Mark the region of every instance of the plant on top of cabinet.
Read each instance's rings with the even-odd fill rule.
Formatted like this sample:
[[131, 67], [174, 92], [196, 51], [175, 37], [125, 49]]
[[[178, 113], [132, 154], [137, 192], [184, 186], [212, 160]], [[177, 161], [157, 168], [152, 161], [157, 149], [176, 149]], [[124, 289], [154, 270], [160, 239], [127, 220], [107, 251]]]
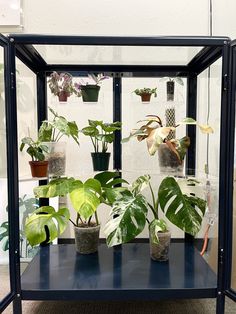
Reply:
[[40, 141], [39, 140], [35, 141], [30, 137], [25, 137], [21, 140], [20, 151], [22, 152], [27, 144], [28, 148], [26, 150], [26, 152], [30, 155], [32, 160], [30, 161], [29, 162], [31, 169], [32, 177], [46, 177], [48, 172], [48, 161], [45, 160], [45, 155], [48, 151], [48, 147], [45, 145]]
[[109, 78], [108, 76], [104, 76], [101, 72], [100, 74], [88, 74], [88, 78], [86, 80], [82, 79], [81, 79], [79, 83], [75, 83], [74, 86], [74, 92], [78, 97], [82, 96], [83, 101], [86, 102], [97, 102], [102, 81]]
[[107, 170], [109, 166], [110, 153], [106, 151], [108, 150], [108, 144], [110, 144], [114, 141], [115, 137], [115, 131], [120, 130], [121, 128], [121, 122], [105, 123], [102, 121], [88, 120], [89, 125], [85, 127], [81, 130], [85, 136], [89, 136], [92, 142], [94, 149], [94, 153], [91, 153], [93, 164], [94, 171], [102, 171]]
[[[172, 177], [165, 177], [162, 181], [156, 193], [150, 181], [150, 175], [143, 175], [134, 181], [131, 187], [121, 193], [113, 203], [109, 221], [105, 224], [104, 232], [106, 237], [107, 245], [110, 247], [131, 241], [142, 232], [147, 222], [149, 227], [150, 247], [151, 258], [154, 260], [163, 261], [168, 260], [168, 255], [170, 240], [170, 233], [165, 220], [160, 218], [159, 212], [160, 208], [166, 219], [185, 232], [195, 236], [200, 230], [202, 221], [206, 208], [206, 201], [203, 199], [191, 194], [193, 186], [193, 180], [182, 179], [182, 186], [184, 182], [187, 192], [183, 193], [177, 181]], [[143, 190], [148, 187], [152, 201], [151, 204], [143, 194]], [[148, 210], [151, 210], [153, 218], [152, 222], [147, 218]]]
[[[48, 198], [69, 195], [71, 204], [77, 215], [75, 222], [71, 220], [68, 208], [61, 208], [57, 211], [51, 206], [42, 206], [27, 217], [25, 225], [25, 233], [29, 243], [33, 246], [42, 243], [50, 243], [62, 233], [63, 233], [69, 221], [73, 224], [75, 235], [76, 249], [79, 253], [86, 254], [92, 253], [97, 251], [99, 235], [100, 225], [97, 213], [98, 206], [102, 203], [111, 205], [112, 201], [124, 188], [118, 187], [117, 189], [115, 186], [120, 183], [128, 183], [120, 178], [118, 173], [112, 172], [104, 172], [98, 174], [92, 178], [87, 179], [84, 183], [73, 178], [60, 178], [52, 180], [46, 185], [39, 186], [34, 189], [35, 196], [38, 198]], [[92, 221], [93, 215], [95, 219]], [[56, 219], [57, 224], [54, 223]]]
[[50, 76], [48, 81], [51, 92], [56, 96], [58, 96], [59, 101], [62, 102], [66, 102], [68, 97], [73, 93], [73, 91], [72, 76], [68, 73], [60, 73], [60, 74], [54, 71]]
[[170, 132], [171, 131], [175, 131], [178, 126], [183, 125], [197, 125], [203, 133], [210, 134], [208, 133], [213, 133], [213, 129], [208, 125], [201, 125], [197, 123], [194, 119], [188, 117], [179, 122], [175, 127], [163, 126], [162, 121], [159, 116], [155, 115], [147, 115], [145, 119], [137, 122], [145, 122], [146, 123], [137, 129], [133, 129], [128, 137], [123, 139], [122, 143], [128, 142], [131, 138], [136, 137], [139, 142], [140, 142], [146, 139], [147, 146], [149, 154], [152, 156], [158, 151], [160, 170], [163, 173], [173, 172], [177, 174], [182, 174], [183, 170], [184, 159], [188, 148], [190, 145], [190, 139], [187, 135], [179, 139], [174, 139], [168, 140], [167, 138]]
[[53, 119], [49, 121], [50, 120], [43, 121], [40, 127], [39, 132], [39, 140], [43, 142], [48, 146], [48, 153], [46, 157], [49, 162], [49, 174], [53, 176], [60, 176], [65, 174], [66, 154], [66, 142], [62, 142], [60, 141], [63, 136], [72, 137], [79, 146], [79, 132], [78, 127], [75, 121], [69, 121], [64, 117], [57, 114], [53, 109], [49, 107], [49, 109], [53, 116]]
[[150, 102], [151, 96], [153, 93], [155, 98], [156, 96], [157, 98], [157, 88], [148, 88], [145, 87], [140, 89], [136, 89], [133, 91], [136, 95], [141, 96], [142, 103], [143, 102]]

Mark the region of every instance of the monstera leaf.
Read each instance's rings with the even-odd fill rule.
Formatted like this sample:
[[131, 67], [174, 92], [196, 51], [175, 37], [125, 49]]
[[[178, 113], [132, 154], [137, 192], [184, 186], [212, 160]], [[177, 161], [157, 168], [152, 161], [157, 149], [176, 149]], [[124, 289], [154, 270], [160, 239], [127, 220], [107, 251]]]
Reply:
[[39, 186], [34, 188], [34, 191], [35, 197], [40, 198], [48, 198], [60, 196], [63, 196], [67, 194], [72, 191], [72, 189], [76, 187], [77, 185], [81, 183], [82, 182], [73, 178], [68, 178], [64, 177], [66, 178], [60, 178], [52, 180], [46, 185]]
[[143, 231], [146, 222], [147, 208], [147, 204], [145, 199], [142, 195], [132, 196], [125, 195], [123, 198], [113, 204], [112, 210], [110, 214], [110, 219], [105, 226], [104, 231], [107, 241], [107, 245], [110, 247], [121, 244], [121, 243], [125, 243], [135, 238], [139, 234]]
[[150, 175], [145, 175], [138, 177], [132, 184], [131, 190], [133, 194], [134, 195], [138, 195], [141, 191], [147, 187], [149, 183], [151, 178]]
[[98, 180], [100, 183], [102, 188], [110, 188], [114, 187], [119, 184], [124, 183], [128, 184], [129, 183], [125, 180], [121, 178], [120, 179], [120, 174], [117, 172], [104, 171], [104, 172], [99, 173], [94, 176], [94, 179]]
[[165, 215], [169, 220], [171, 222], [185, 232], [190, 234], [194, 236], [198, 233], [201, 227], [202, 219], [205, 213], [206, 207], [206, 201], [197, 197], [193, 196], [188, 196], [182, 193], [181, 189], [176, 181], [173, 177], [167, 177], [161, 182], [158, 193], [159, 203], [161, 208]]
[[70, 192], [70, 196], [71, 202], [74, 208], [78, 213], [80, 216], [86, 220], [92, 216], [95, 212], [100, 203], [101, 187], [101, 185], [99, 181], [95, 179], [88, 179], [85, 183], [79, 182], [78, 181], [77, 187]]
[[9, 225], [7, 221], [5, 222], [3, 222], [0, 227], [0, 243], [1, 241], [3, 251], [7, 251], [9, 248]]
[[49, 206], [43, 206], [38, 209], [31, 215], [26, 219], [25, 230], [25, 234], [31, 246], [34, 246], [43, 242], [46, 241], [50, 243], [62, 233], [63, 233], [67, 225], [68, 221], [70, 217], [69, 210], [66, 208], [60, 208], [57, 212], [53, 207]]

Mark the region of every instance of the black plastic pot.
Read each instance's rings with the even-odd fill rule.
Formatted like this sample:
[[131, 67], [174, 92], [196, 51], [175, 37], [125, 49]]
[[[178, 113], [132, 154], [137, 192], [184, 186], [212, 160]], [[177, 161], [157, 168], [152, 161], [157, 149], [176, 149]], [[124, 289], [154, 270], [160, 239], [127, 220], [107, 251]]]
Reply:
[[103, 171], [108, 170], [109, 166], [110, 153], [103, 153], [99, 152], [101, 153], [91, 153], [93, 164], [94, 171]]
[[81, 86], [82, 98], [84, 102], [96, 102], [98, 101], [98, 97], [100, 88], [100, 86], [96, 85], [83, 85], [85, 86]]
[[174, 96], [175, 82], [173, 81], [168, 81], [166, 85], [167, 87], [167, 101], [174, 101]]

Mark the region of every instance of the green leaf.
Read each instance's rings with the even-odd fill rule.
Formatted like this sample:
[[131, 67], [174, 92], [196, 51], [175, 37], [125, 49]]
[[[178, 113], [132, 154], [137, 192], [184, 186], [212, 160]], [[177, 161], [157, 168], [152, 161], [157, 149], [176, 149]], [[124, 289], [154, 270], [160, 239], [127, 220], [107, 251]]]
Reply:
[[182, 79], [183, 78], [177, 77], [176, 76], [175, 81], [182, 86], [184, 85], [184, 83]]
[[113, 205], [113, 203], [123, 198], [124, 196], [125, 195], [132, 196], [132, 194], [127, 188], [123, 187], [118, 187], [114, 188], [103, 188], [104, 193], [103, 193], [102, 197], [105, 198], [106, 202], [110, 204], [108, 205]]
[[206, 201], [201, 199], [197, 197], [184, 195], [175, 179], [171, 177], [167, 177], [161, 182], [158, 193], [160, 207], [165, 214], [169, 221], [171, 222], [185, 232], [190, 234], [194, 236], [198, 233], [201, 227], [202, 219], [206, 209]]
[[101, 187], [100, 182], [95, 179], [89, 179], [83, 184], [81, 181], [78, 185], [77, 188], [70, 192], [70, 196], [71, 202], [74, 208], [80, 215], [80, 216], [86, 220], [92, 216], [95, 212], [100, 203], [100, 199], [97, 194], [101, 191]]
[[151, 178], [150, 175], [143, 175], [139, 177], [132, 183], [131, 191], [135, 196], [141, 192], [141, 191], [147, 187], [149, 183]]
[[148, 212], [147, 205], [145, 199], [142, 195], [138, 195], [135, 197], [127, 195], [118, 201], [113, 204], [112, 210], [110, 214], [110, 219], [105, 226], [104, 231], [106, 238], [108, 247], [110, 247], [121, 244], [121, 243], [125, 243], [133, 239], [142, 232], [145, 226], [146, 220], [147, 210]]
[[[60, 208], [57, 212], [53, 207], [49, 206], [43, 206], [38, 209], [30, 216], [26, 219], [25, 230], [25, 234], [31, 246], [34, 246], [43, 242], [47, 240], [47, 236], [46, 232], [45, 227], [48, 228], [49, 234], [49, 238], [48, 243], [52, 242], [56, 238], [63, 233], [66, 227], [70, 217], [69, 210], [66, 208]], [[53, 221], [56, 220], [57, 224]]]
[[73, 178], [59, 178], [51, 181], [46, 185], [35, 187], [33, 191], [34, 191], [35, 197], [40, 198], [50, 198], [59, 196], [63, 196], [67, 194], [77, 187], [75, 186], [81, 183], [82, 182]]
[[45, 121], [41, 124], [39, 131], [38, 137], [39, 141], [44, 142], [48, 142], [52, 141], [52, 132], [53, 128], [52, 125]]
[[94, 137], [98, 135], [99, 135], [99, 131], [95, 128], [97, 127], [91, 126], [86, 126], [88, 127], [84, 127], [82, 130], [82, 132], [85, 136], [89, 136]]
[[79, 145], [79, 139], [78, 141], [79, 136], [79, 132], [78, 127], [75, 121], [71, 121], [73, 122], [68, 122], [68, 126], [70, 135], [71, 135], [77, 144]]
[[149, 230], [152, 242], [153, 243], [158, 244], [159, 242], [158, 233], [161, 232], [167, 232], [168, 230], [166, 222], [162, 219], [154, 219], [149, 225]]
[[117, 172], [104, 171], [99, 173], [94, 176], [94, 179], [98, 180], [100, 183], [102, 188], [108, 188], [113, 187], [118, 184], [123, 183], [129, 184], [128, 183], [125, 179], [120, 178], [120, 174]]

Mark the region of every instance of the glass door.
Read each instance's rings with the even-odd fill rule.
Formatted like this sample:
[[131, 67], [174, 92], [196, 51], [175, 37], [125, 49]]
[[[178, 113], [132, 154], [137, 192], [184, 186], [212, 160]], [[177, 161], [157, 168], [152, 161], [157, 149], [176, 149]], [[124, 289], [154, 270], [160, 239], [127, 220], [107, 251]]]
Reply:
[[6, 86], [5, 88], [6, 66], [7, 42], [6, 38], [0, 35], [0, 141], [1, 145], [0, 156], [0, 276], [1, 280], [0, 293], [0, 312], [10, 303], [12, 299], [14, 294], [11, 290], [10, 269], [9, 239], [9, 227], [8, 204], [8, 186], [7, 163], [7, 157], [6, 124]]

